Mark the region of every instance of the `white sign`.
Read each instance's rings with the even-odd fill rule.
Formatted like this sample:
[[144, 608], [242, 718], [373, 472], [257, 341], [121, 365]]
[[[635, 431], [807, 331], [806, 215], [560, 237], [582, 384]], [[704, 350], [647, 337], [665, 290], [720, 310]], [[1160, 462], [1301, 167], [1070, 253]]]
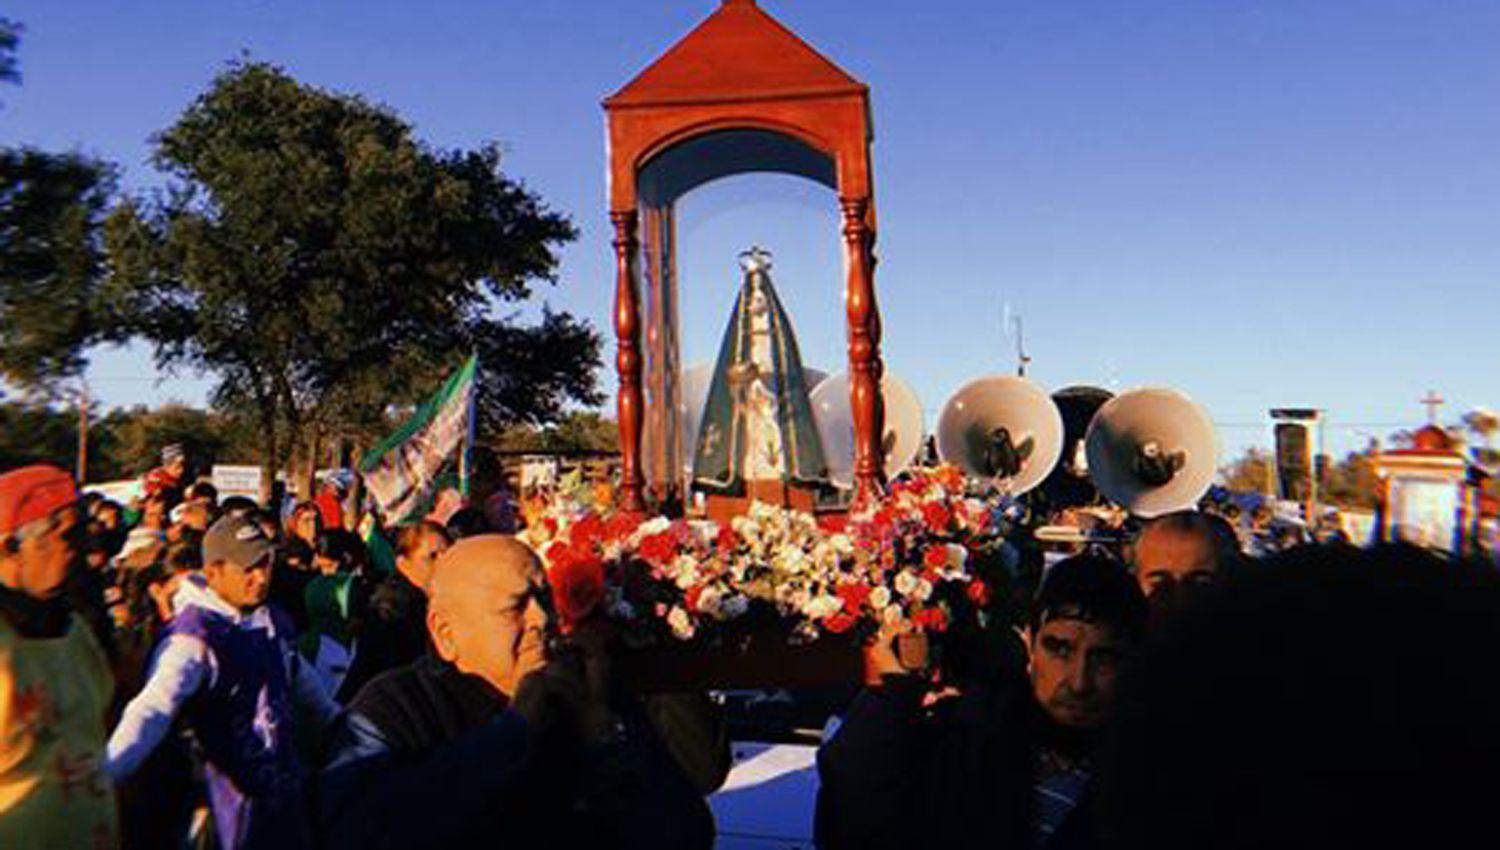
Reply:
[[214, 465], [212, 469], [212, 483], [218, 491], [220, 500], [232, 496], [241, 496], [259, 501], [263, 471], [259, 466], [241, 465]]

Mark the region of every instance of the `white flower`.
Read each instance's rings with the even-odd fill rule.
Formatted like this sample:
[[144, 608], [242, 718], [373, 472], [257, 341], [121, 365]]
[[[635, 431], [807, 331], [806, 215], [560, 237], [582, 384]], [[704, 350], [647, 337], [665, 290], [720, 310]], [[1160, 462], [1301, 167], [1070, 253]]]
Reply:
[[890, 603], [891, 595], [889, 589], [883, 585], [874, 588], [868, 598], [868, 603], [873, 609], [878, 611], [884, 609]]
[[671, 525], [671, 520], [661, 515], [641, 524], [631, 536], [632, 543], [637, 543], [646, 537], [668, 531]]
[[670, 562], [668, 575], [672, 577], [677, 587], [684, 590], [698, 583], [699, 579], [698, 563], [692, 556], [684, 554], [677, 557]]
[[932, 584], [926, 579], [920, 579], [915, 589], [910, 595], [915, 601], [924, 602], [931, 596], [933, 590]]
[[846, 534], [834, 534], [829, 537], [827, 542], [839, 554], [843, 556], [852, 556], [855, 552], [855, 547], [852, 538]]
[[968, 549], [960, 544], [947, 544], [948, 566], [949, 569], [956, 572], [962, 572], [967, 561], [968, 553]]
[[902, 609], [899, 605], [890, 605], [885, 607], [881, 614], [881, 619], [885, 624], [894, 626], [902, 623], [904, 619], [904, 613]]
[[720, 618], [722, 606], [723, 593], [717, 584], [709, 584], [698, 594], [697, 607], [703, 615]]
[[895, 589], [897, 593], [904, 597], [910, 597], [917, 589], [919, 583], [919, 579], [909, 571], [903, 571], [896, 576], [894, 584]]
[[805, 615], [814, 619], [820, 619], [838, 613], [842, 608], [842, 600], [834, 594], [822, 594], [812, 599], [802, 610]]
[[676, 638], [686, 641], [694, 636], [695, 630], [690, 617], [684, 609], [678, 606], [673, 606], [667, 616], [667, 622]]

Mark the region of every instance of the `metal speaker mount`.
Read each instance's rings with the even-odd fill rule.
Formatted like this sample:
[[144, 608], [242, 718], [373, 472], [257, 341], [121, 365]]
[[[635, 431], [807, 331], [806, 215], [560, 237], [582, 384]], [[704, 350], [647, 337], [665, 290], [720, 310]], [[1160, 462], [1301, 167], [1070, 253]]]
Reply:
[[1084, 441], [1088, 426], [1099, 409], [1114, 397], [1113, 393], [1098, 387], [1078, 384], [1053, 392], [1051, 397], [1061, 413], [1064, 427], [1064, 442], [1060, 461], [1042, 484], [1042, 491], [1053, 508], [1075, 507], [1096, 503], [1100, 498], [1097, 490], [1089, 477]]

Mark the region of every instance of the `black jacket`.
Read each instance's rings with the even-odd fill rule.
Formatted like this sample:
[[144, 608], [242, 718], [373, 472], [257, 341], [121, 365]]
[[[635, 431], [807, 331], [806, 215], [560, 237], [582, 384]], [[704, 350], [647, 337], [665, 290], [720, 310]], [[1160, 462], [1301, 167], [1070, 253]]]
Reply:
[[330, 850], [418, 848], [584, 847], [597, 848], [709, 848], [715, 834], [707, 806], [656, 738], [640, 709], [624, 700], [615, 708], [625, 724], [623, 739], [603, 745], [582, 745], [532, 729], [488, 684], [433, 657], [379, 676], [363, 689], [337, 724], [329, 759], [320, 777], [317, 806], [323, 843]]
[[[824, 850], [903, 850], [932, 847], [1007, 850], [1037, 847], [1035, 789], [1039, 747], [1048, 727], [1020, 672], [967, 686], [963, 695], [925, 711], [921, 706], [923, 683], [908, 677], [892, 677], [884, 687], [863, 690], [852, 702], [836, 735], [821, 747], [818, 756], [820, 783], [815, 826], [815, 843]], [[1096, 846], [1091, 794], [1087, 795], [1043, 847], [1053, 850]]]

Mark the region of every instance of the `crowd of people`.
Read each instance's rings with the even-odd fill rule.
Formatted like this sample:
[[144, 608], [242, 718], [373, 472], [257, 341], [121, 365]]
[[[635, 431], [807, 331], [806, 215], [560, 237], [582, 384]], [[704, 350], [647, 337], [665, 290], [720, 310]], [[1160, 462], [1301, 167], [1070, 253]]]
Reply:
[[[712, 847], [716, 828], [706, 800], [729, 771], [728, 739], [720, 708], [704, 694], [638, 695], [613, 671], [609, 623], [598, 619], [560, 630], [539, 558], [510, 534], [527, 510], [463, 509], [401, 527], [389, 551], [351, 530], [346, 482], [333, 481], [319, 498], [276, 511], [189, 480], [182, 451], [169, 447], [136, 506], [80, 493], [69, 473], [41, 464], [0, 473], [0, 848], [143, 848]], [[1486, 663], [1500, 643], [1500, 574], [1403, 546], [1360, 549], [1329, 539], [1269, 554], [1246, 544], [1243, 525], [1220, 510], [1165, 515], [1142, 525], [1123, 547], [1080, 546], [1050, 561], [1010, 614], [993, 618], [977, 662], [939, 671], [961, 653], [912, 652], [925, 639], [891, 623], [864, 644], [864, 681], [819, 749], [815, 841], [825, 848], [1402, 846], [1452, 840], [1485, 823], [1489, 759], [1500, 755], [1500, 692]]]

